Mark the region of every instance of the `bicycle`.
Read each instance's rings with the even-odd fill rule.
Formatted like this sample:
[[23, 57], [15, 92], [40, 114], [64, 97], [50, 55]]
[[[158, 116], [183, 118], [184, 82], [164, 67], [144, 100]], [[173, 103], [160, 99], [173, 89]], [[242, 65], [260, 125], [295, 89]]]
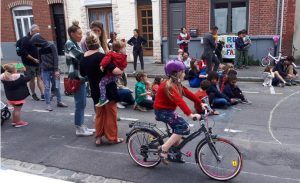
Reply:
[[[187, 143], [204, 133], [205, 137], [197, 144], [195, 151], [195, 160], [202, 172], [212, 179], [223, 181], [229, 180], [237, 176], [242, 169], [243, 161], [242, 155], [237, 147], [232, 143], [224, 138], [220, 138], [212, 134], [212, 128], [208, 126], [207, 109], [205, 114], [201, 116], [201, 120], [199, 120], [200, 128], [191, 134], [183, 138], [183, 140], [179, 146], [174, 146], [169, 149], [168, 156], [169, 161], [174, 162], [182, 162], [182, 154], [188, 157], [192, 156], [191, 152], [182, 153], [181, 150]], [[143, 122], [133, 122], [129, 124], [131, 131], [125, 135], [127, 135], [127, 140], [126, 138], [128, 152], [132, 160], [139, 165], [146, 168], [151, 168], [156, 166], [162, 161], [158, 153], [158, 147], [164, 144], [164, 140], [172, 135], [172, 133], [168, 125], [166, 123], [166, 133], [159, 129], [155, 124]]]
[[276, 64], [281, 60], [286, 58], [286, 56], [283, 56], [281, 52], [279, 52], [279, 55], [277, 57], [272, 55], [271, 52], [272, 51], [274, 51], [274, 48], [268, 48], [268, 54], [267, 56], [262, 58], [261, 61], [261, 65], [265, 67], [266, 66], [270, 65], [272, 63], [270, 62], [274, 60], [274, 64]]

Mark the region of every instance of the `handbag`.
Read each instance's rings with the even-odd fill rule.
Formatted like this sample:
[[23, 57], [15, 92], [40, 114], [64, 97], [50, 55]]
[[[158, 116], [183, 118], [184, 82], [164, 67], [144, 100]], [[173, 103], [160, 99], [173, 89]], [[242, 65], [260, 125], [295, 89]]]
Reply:
[[69, 94], [73, 94], [75, 93], [79, 90], [81, 82], [80, 80], [68, 78], [64, 78], [64, 84], [65, 92]]

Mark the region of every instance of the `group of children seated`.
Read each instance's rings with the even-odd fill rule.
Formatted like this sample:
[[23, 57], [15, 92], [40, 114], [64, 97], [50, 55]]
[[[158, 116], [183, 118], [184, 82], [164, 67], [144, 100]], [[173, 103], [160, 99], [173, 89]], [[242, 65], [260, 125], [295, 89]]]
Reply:
[[[206, 74], [205, 70], [206, 64], [203, 59], [198, 62], [194, 58], [191, 62], [191, 67], [188, 73], [189, 83], [191, 87], [197, 87], [201, 88], [196, 92], [195, 91], [195, 96], [205, 103], [209, 106], [209, 110], [212, 114], [216, 115], [220, 113], [212, 109], [221, 108], [225, 109], [230, 106], [240, 103], [247, 104], [251, 103], [246, 99], [241, 90], [237, 85], [237, 72], [234, 68], [232, 64], [228, 64], [221, 66], [222, 71], [218, 72], [211, 71], [210, 73]], [[137, 84], [136, 82], [135, 87], [135, 96], [136, 104], [134, 107], [135, 110], [145, 111], [153, 109], [154, 99], [155, 101], [155, 96], [160, 84], [165, 80], [160, 77], [156, 77], [152, 83], [148, 80], [147, 73], [141, 72], [136, 75]], [[194, 105], [195, 109], [197, 113], [201, 113], [201, 106]], [[180, 62], [179, 60], [176, 61]]]

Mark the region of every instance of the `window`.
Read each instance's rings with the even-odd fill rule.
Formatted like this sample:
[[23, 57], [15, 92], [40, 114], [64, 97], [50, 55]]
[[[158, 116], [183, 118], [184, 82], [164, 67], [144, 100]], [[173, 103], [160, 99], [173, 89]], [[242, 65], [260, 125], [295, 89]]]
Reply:
[[221, 34], [232, 33], [236, 33], [241, 30], [243, 29], [247, 29], [248, 21], [248, 0], [212, 0], [212, 6], [211, 25], [215, 25], [218, 26], [220, 35]]
[[112, 10], [111, 8], [93, 8], [88, 10], [89, 14], [89, 23], [96, 20], [100, 21], [103, 25], [103, 28], [106, 33], [108, 38], [109, 38], [109, 34], [114, 31], [113, 27], [113, 23]]
[[13, 8], [12, 13], [13, 13], [14, 21], [16, 36], [17, 40], [25, 36], [30, 30], [32, 24], [34, 23], [32, 9], [30, 6], [23, 6], [19, 7]]

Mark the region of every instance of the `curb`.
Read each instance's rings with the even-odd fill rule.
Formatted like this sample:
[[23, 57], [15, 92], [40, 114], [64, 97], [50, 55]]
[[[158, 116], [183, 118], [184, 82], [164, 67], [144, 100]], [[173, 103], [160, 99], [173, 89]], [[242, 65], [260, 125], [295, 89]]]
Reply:
[[[238, 77], [238, 81], [247, 82], [263, 82], [264, 80], [262, 78], [258, 77]], [[158, 76], [159, 77], [166, 78], [166, 76], [162, 74], [148, 74], [148, 76], [147, 74], [148, 78], [154, 78]], [[127, 73], [127, 77], [135, 77], [136, 75], [137, 74]], [[300, 84], [300, 80], [296, 80], [296, 83], [299, 84]]]

